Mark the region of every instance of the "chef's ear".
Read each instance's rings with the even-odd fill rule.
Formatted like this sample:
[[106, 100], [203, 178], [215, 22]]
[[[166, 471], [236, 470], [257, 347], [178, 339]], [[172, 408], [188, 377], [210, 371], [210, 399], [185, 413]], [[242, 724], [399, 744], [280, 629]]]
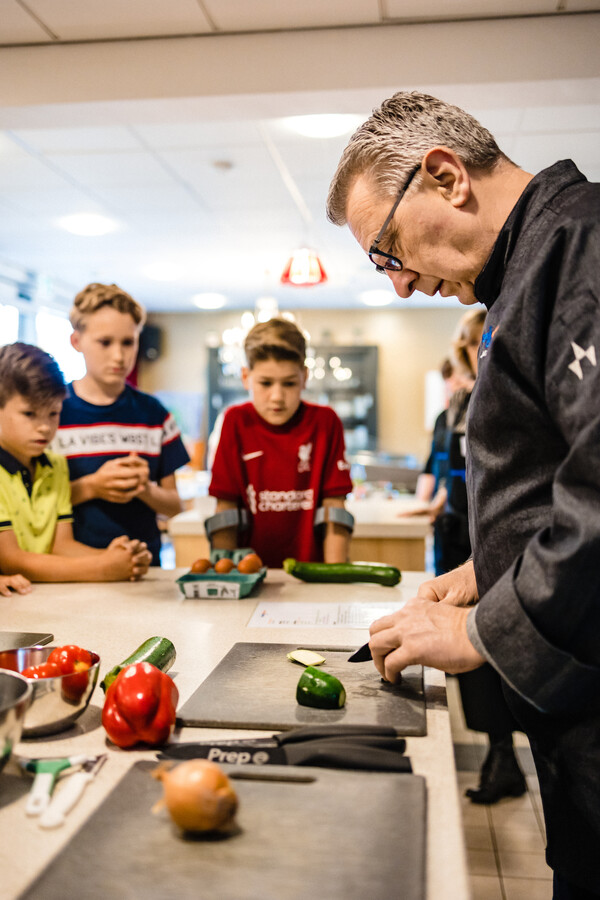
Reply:
[[422, 172], [425, 184], [429, 181], [431, 187], [441, 192], [444, 197], [455, 207], [464, 206], [471, 196], [471, 182], [469, 174], [465, 165], [455, 152], [449, 148], [441, 146], [430, 149], [425, 155], [422, 164]]

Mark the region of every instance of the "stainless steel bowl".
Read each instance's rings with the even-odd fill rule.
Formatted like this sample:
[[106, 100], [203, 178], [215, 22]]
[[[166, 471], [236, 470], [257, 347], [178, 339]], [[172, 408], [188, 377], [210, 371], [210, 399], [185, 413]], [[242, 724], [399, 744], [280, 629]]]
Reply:
[[0, 772], [4, 767], [11, 755], [13, 746], [17, 744], [21, 737], [25, 713], [32, 697], [32, 690], [31, 683], [23, 676], [13, 671], [0, 670]]
[[[49, 735], [68, 729], [86, 709], [98, 680], [100, 657], [92, 652], [93, 665], [85, 672], [40, 679], [26, 679], [32, 688], [32, 697], [30, 705], [25, 714], [22, 737], [29, 738]], [[21, 672], [28, 667], [44, 663], [54, 647], [50, 646], [37, 646], [0, 652], [0, 668]]]

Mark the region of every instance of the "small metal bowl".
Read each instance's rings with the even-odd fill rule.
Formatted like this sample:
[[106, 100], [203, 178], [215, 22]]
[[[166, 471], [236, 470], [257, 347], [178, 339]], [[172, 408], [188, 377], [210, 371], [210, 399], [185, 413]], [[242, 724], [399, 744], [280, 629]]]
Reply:
[[[22, 733], [23, 738], [39, 737], [54, 734], [68, 729], [83, 713], [88, 705], [98, 679], [100, 660], [99, 655], [90, 651], [94, 661], [88, 671], [40, 679], [25, 679], [32, 686], [32, 697], [30, 705], [26, 712]], [[0, 652], [0, 668], [8, 669], [19, 673], [28, 667], [44, 663], [54, 648], [50, 646], [38, 646]]]
[[25, 677], [13, 671], [0, 670], [0, 772], [10, 758], [13, 748], [20, 740], [23, 726], [25, 713], [32, 697], [32, 689], [31, 684]]

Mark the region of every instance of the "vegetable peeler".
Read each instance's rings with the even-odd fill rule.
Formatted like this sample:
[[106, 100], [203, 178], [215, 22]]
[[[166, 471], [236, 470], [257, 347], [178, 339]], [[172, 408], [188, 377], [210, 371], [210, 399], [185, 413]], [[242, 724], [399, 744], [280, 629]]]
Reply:
[[64, 823], [66, 815], [76, 804], [80, 798], [87, 784], [91, 782], [107, 759], [107, 753], [96, 756], [86, 758], [78, 771], [70, 775], [63, 787], [54, 794], [51, 801], [41, 814], [39, 824], [43, 828], [52, 828], [60, 826]]
[[23, 769], [34, 774], [33, 784], [29, 792], [26, 807], [26, 814], [30, 816], [40, 815], [48, 805], [58, 774], [67, 769], [82, 764], [89, 758], [84, 755], [65, 758], [56, 758], [20, 759], [20, 764]]

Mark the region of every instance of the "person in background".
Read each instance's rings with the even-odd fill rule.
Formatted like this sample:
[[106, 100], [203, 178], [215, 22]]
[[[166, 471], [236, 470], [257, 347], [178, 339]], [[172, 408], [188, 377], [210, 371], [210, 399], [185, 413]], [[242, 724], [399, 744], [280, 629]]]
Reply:
[[302, 401], [301, 395], [307, 379], [305, 338], [299, 328], [289, 320], [274, 318], [251, 329], [245, 341], [247, 365], [242, 372], [243, 384], [250, 394], [250, 402], [230, 407], [225, 413], [219, 442], [213, 464], [209, 494], [217, 498], [216, 523], [219, 515], [225, 513], [235, 518], [234, 524], [214, 532], [212, 538], [213, 548], [232, 549], [239, 545], [239, 510], [244, 509], [249, 518], [249, 527], [242, 545], [252, 547], [267, 566], [280, 567], [287, 556], [306, 561], [344, 562], [348, 559], [352, 517], [345, 509], [345, 496], [352, 490], [341, 422], [332, 408]]
[[423, 470], [418, 477], [415, 489], [415, 498], [426, 506], [420, 506], [398, 514], [402, 516], [422, 515], [429, 512], [432, 523], [441, 510], [440, 502], [444, 498], [437, 495], [441, 485], [441, 472], [446, 455], [444, 440], [446, 429], [446, 415], [451, 396], [459, 388], [467, 385], [470, 379], [462, 373], [449, 357], [445, 357], [442, 362], [439, 370], [444, 383], [446, 401], [444, 409], [437, 416], [434, 424], [430, 454]]
[[104, 547], [122, 532], [147, 544], [152, 556], [152, 565], [160, 566], [161, 535], [157, 524], [157, 513], [170, 518], [182, 509], [176, 486], [175, 471], [190, 460], [173, 417], [157, 399], [128, 385], [126, 381], [136, 362], [139, 335], [146, 316], [141, 305], [116, 285], [92, 283], [76, 295], [70, 315], [73, 332], [71, 338], [72, 345], [85, 359], [86, 375], [70, 384], [62, 410], [55, 448], [67, 458], [70, 472], [75, 537], [91, 546]]
[[150, 555], [144, 544], [122, 535], [115, 538], [106, 549], [100, 550], [85, 545], [73, 539], [69, 474], [65, 458], [46, 449], [55, 435], [66, 389], [61, 371], [53, 358], [37, 347], [23, 343], [16, 343], [0, 348], [0, 569], [9, 577], [8, 586], [24, 593], [28, 586], [25, 580], [56, 582], [136, 580], [144, 575], [150, 563]]
[[329, 190], [328, 217], [339, 226], [346, 223], [373, 263], [389, 276], [398, 295], [407, 299], [416, 289], [428, 295], [455, 296], [465, 305], [483, 301], [488, 311], [468, 417], [467, 487], [472, 561], [425, 583], [400, 611], [372, 623], [370, 645], [375, 665], [384, 678], [394, 683], [407, 665], [424, 664], [454, 673], [475, 670], [487, 661], [499, 672], [507, 702], [530, 742], [538, 774], [547, 833], [546, 859], [554, 872], [554, 900], [600, 897], [600, 491], [600, 288], [600, 185], [589, 183], [570, 160], [562, 160], [534, 176], [511, 162], [488, 131], [465, 111], [423, 93], [401, 91], [383, 103], [349, 140]]

